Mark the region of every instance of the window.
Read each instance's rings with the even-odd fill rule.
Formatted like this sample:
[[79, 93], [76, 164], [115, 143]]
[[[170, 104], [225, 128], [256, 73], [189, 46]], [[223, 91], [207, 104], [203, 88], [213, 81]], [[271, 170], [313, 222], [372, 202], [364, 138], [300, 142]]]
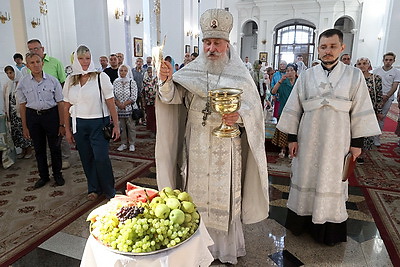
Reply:
[[309, 67], [313, 58], [314, 54], [315, 42], [315, 32], [314, 34], [315, 27], [310, 26], [294, 22], [289, 25], [287, 24], [276, 29], [275, 41], [274, 58], [274, 62], [273, 64], [274, 68], [278, 68], [280, 60], [284, 60], [288, 63], [294, 62], [297, 55], [302, 55], [304, 63]]

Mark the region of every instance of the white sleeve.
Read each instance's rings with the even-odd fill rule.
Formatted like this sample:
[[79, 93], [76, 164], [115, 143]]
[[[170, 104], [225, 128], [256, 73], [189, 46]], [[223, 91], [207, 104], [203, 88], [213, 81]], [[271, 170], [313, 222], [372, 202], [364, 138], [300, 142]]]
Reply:
[[181, 104], [183, 99], [184, 91], [183, 87], [180, 86], [176, 84], [171, 80], [167, 82], [159, 89], [159, 97], [162, 102], [168, 104]]

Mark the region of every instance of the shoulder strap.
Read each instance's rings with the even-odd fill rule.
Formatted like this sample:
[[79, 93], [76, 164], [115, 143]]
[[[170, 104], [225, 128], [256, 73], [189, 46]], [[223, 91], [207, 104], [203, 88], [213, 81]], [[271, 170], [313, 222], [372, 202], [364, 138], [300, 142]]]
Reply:
[[97, 78], [98, 82], [98, 86], [100, 95], [100, 104], [102, 112], [102, 117], [104, 122], [104, 113], [103, 109], [102, 96], [101, 85], [100, 78], [100, 74], [99, 72]]

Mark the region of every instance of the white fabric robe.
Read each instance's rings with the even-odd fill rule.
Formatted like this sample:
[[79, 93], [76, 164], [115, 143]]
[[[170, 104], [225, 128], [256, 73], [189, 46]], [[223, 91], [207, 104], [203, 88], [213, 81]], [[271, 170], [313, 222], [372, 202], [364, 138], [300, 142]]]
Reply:
[[313, 223], [322, 224], [326, 222], [339, 223], [345, 221], [348, 217], [345, 204], [347, 197], [348, 182], [342, 182], [342, 175], [345, 155], [349, 152], [351, 138], [372, 136], [380, 134], [378, 123], [372, 106], [365, 80], [360, 70], [339, 62], [328, 77], [320, 64], [303, 72], [300, 76], [295, 85], [280, 118], [277, 128], [283, 132], [298, 135], [298, 153], [292, 162], [292, 176], [288, 204], [288, 208], [302, 216], [311, 215]]
[[[224, 255], [221, 260], [236, 263], [236, 256], [244, 256], [244, 243], [241, 220], [245, 223], [254, 223], [266, 218], [269, 210], [267, 165], [264, 144], [263, 114], [260, 100], [255, 85], [240, 58], [231, 54], [231, 58], [221, 76], [206, 73], [205, 69], [204, 58], [200, 57], [174, 74], [172, 82], [167, 82], [160, 90], [160, 97], [156, 103], [157, 127], [156, 159], [157, 169], [157, 182], [160, 189], [166, 186], [177, 187], [176, 175], [181, 180], [182, 186], [192, 194], [195, 202], [214, 241], [217, 245], [218, 255]], [[205, 128], [201, 125], [203, 114], [201, 110], [205, 108], [207, 92], [207, 81], [210, 89], [229, 87], [243, 89], [241, 107], [239, 112], [245, 131], [240, 138], [217, 138], [211, 134], [212, 129], [221, 124], [221, 116], [214, 112], [208, 117]], [[242, 239], [239, 245], [237, 239]], [[179, 121], [180, 116], [184, 118]], [[184, 152], [179, 156], [180, 151]], [[180, 163], [178, 167], [178, 158]]]

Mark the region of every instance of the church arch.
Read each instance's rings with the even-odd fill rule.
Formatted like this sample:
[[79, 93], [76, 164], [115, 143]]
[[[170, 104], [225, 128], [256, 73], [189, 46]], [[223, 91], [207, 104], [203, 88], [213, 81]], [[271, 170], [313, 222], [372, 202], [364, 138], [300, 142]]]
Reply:
[[346, 16], [342, 16], [336, 20], [335, 25], [334, 23], [334, 28], [337, 29], [341, 30], [343, 33], [343, 41], [346, 46], [345, 49], [346, 50], [342, 53], [346, 53], [352, 55], [353, 53], [354, 37], [357, 32], [357, 30], [354, 25], [355, 25], [354, 20], [350, 17]]

